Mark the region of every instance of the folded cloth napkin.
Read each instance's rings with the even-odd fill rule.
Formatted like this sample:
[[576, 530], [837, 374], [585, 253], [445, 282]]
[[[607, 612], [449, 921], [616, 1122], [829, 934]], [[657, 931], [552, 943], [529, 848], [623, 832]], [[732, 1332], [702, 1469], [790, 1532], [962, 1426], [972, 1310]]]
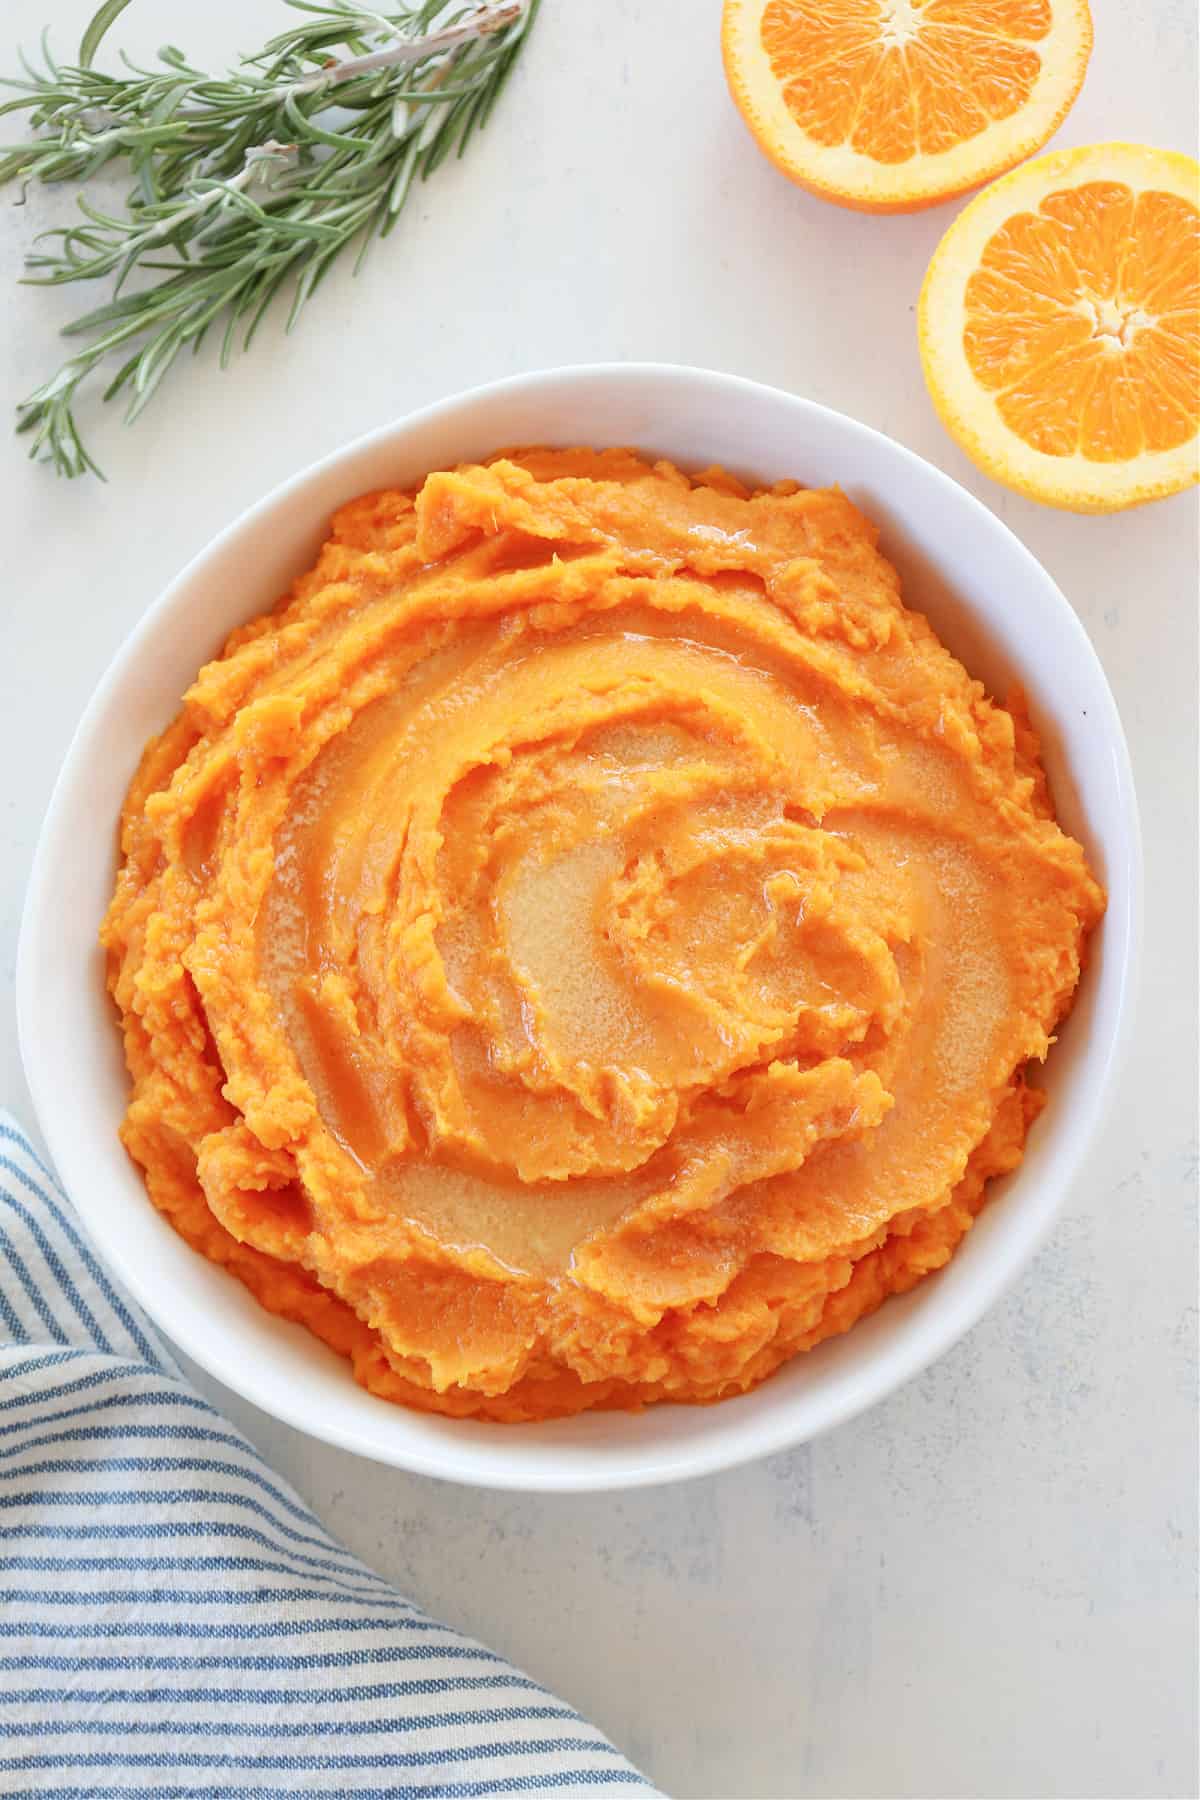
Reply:
[[505, 1795], [651, 1795], [652, 1788], [597, 1730], [499, 1656], [431, 1619], [341, 1546], [244, 1438], [189, 1385], [154, 1329], [100, 1265], [56, 1183], [17, 1126], [0, 1117], [0, 1794], [95, 1800], [274, 1796], [282, 1793], [421, 1798]]

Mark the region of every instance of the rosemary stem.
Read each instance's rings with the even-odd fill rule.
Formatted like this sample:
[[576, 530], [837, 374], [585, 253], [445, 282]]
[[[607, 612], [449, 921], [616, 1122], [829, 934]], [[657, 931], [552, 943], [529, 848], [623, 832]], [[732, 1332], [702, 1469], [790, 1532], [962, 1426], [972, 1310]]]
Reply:
[[[229, 194], [243, 190], [255, 179], [258, 172], [258, 164], [248, 156], [243, 168], [236, 174], [195, 196], [191, 200], [148, 228], [130, 245], [135, 251], [148, 247], [175, 233], [183, 220], [196, 217], [223, 201]], [[274, 144], [261, 146], [264, 151], [284, 148]]]
[[386, 49], [333, 63], [275, 93], [280, 99], [314, 93], [362, 75], [411, 64], [464, 43], [496, 32], [515, 22], [525, 10], [526, 0], [500, 0], [495, 4], [484, 4], [456, 25], [420, 38], [404, 40]]

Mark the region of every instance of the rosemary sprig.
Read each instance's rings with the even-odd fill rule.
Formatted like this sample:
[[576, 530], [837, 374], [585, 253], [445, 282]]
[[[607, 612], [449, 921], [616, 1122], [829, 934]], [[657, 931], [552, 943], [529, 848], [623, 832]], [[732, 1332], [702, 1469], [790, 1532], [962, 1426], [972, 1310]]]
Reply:
[[[81, 440], [74, 409], [80, 387], [113, 352], [126, 352], [102, 397], [128, 396], [127, 419], [138, 416], [185, 345], [196, 351], [214, 325], [222, 327], [222, 367], [239, 341], [247, 347], [273, 298], [290, 287], [287, 331], [340, 254], [357, 241], [356, 272], [372, 240], [392, 230], [415, 179], [424, 179], [486, 123], [541, 0], [488, 0], [484, 5], [412, 0], [403, 11], [376, 12], [347, 0], [286, 0], [304, 19], [220, 78], [196, 69], [173, 45], [160, 50], [157, 67], [143, 68], [123, 56], [124, 72], [113, 76], [92, 68], [94, 51], [128, 0], [106, 0], [85, 32], [77, 64], [58, 66], [44, 40], [42, 65], [0, 85], [17, 91], [0, 113], [26, 112], [34, 133], [26, 143], [0, 147], [0, 181], [86, 182], [113, 165], [126, 164], [134, 180], [122, 213], [104, 210], [81, 194], [79, 223], [42, 234], [55, 245], [30, 255], [28, 280], [47, 285], [112, 277], [112, 298], [66, 325], [64, 335], [89, 340], [18, 407], [17, 430], [31, 434], [31, 453], [67, 477], [98, 468]], [[152, 277], [134, 290], [125, 286], [136, 270]]]

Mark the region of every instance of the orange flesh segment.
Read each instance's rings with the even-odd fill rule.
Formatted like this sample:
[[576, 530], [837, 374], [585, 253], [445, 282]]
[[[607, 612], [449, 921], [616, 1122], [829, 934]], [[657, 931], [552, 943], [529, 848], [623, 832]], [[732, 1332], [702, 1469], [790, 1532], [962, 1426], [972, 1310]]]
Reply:
[[984, 6], [961, 0], [933, 0], [924, 8], [893, 0], [770, 0], [762, 15], [761, 42], [793, 119], [815, 141], [827, 147], [844, 143], [881, 164], [899, 164], [917, 155], [939, 154], [980, 134], [990, 123], [1013, 116], [1029, 101], [1042, 67], [1035, 43], [1047, 35], [1052, 23], [1048, 0], [992, 0]]
[[1050, 193], [1034, 212], [1018, 212], [993, 234], [965, 291], [964, 353], [978, 382], [994, 394], [1002, 419], [1020, 438], [1043, 454], [1115, 463], [1184, 444], [1195, 434], [1200, 415], [1200, 213], [1183, 198], [1153, 189], [1137, 195], [1120, 181], [1096, 181]]

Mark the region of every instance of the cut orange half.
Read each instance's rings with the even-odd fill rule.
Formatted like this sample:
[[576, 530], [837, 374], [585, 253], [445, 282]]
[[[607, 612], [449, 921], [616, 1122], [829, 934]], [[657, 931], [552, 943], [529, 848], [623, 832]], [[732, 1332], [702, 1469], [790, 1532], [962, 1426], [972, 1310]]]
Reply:
[[1087, 0], [724, 0], [722, 41], [727, 80], [736, 103], [765, 154], [790, 178], [833, 202], [868, 211], [897, 212], [921, 209], [967, 191], [1017, 164], [1041, 147], [1061, 123], [1081, 87], [1093, 39]]
[[1022, 166], [977, 197], [950, 226], [931, 262], [919, 303], [919, 350], [933, 402], [951, 433], [979, 466], [1007, 485], [1046, 503], [1080, 511], [1112, 511], [1168, 495], [1198, 480], [1200, 416], [1200, 164], [1180, 154], [1123, 143], [1053, 153]]

